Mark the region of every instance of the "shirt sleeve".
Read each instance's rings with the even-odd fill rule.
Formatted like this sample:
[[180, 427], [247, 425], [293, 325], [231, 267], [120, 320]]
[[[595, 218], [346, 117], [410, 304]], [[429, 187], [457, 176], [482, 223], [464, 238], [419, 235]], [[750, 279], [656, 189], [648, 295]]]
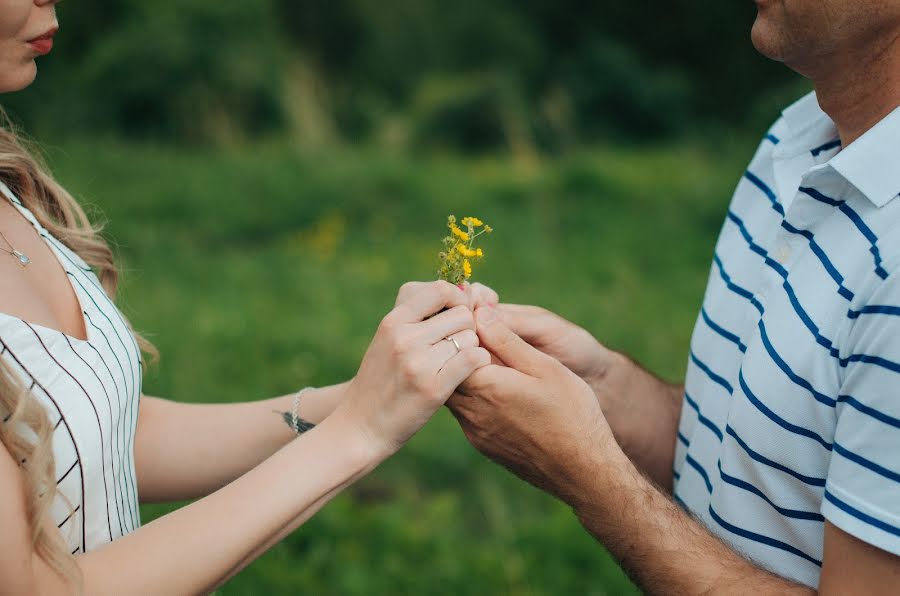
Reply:
[[863, 541], [893, 554], [900, 555], [900, 272], [896, 272], [883, 281], [864, 307], [850, 316], [855, 319], [847, 336], [847, 348], [841, 351], [841, 365], [844, 371], [840, 394], [837, 399], [835, 437], [822, 508], [822, 515], [837, 527]]

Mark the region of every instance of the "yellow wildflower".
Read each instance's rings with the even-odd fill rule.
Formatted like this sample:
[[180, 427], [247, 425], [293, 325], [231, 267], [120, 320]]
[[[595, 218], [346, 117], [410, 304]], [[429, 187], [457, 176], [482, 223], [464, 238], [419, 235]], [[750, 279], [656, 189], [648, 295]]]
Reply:
[[465, 232], [455, 225], [451, 225], [450, 229], [451, 229], [452, 233], [465, 242], [469, 241], [469, 235]]
[[484, 228], [484, 232], [489, 233], [493, 232], [493, 228], [491, 226], [485, 225]]
[[459, 253], [466, 257], [473, 257], [477, 255], [477, 251], [468, 248], [464, 244], [460, 243], [461, 244], [457, 244], [456, 248]]
[[443, 249], [439, 254], [440, 264], [438, 272], [439, 278], [455, 284], [461, 284], [472, 276], [474, 264], [484, 257], [483, 249], [476, 247], [478, 237], [493, 230], [482, 221], [477, 218], [469, 216], [461, 220], [462, 228], [457, 223], [456, 217], [451, 215], [447, 219], [447, 226], [449, 233], [442, 239]]

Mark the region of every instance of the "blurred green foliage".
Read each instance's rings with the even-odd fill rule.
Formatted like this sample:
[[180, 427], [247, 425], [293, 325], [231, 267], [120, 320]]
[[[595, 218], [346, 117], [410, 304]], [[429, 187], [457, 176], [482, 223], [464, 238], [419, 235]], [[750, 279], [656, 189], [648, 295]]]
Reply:
[[59, 8], [62, 28], [54, 54], [40, 60], [41, 76], [31, 89], [8, 100], [9, 106], [34, 134], [73, 135], [106, 133], [193, 143], [227, 143], [262, 137], [286, 137], [304, 146], [369, 141], [417, 150], [432, 148], [472, 152], [510, 150], [518, 154], [555, 153], [597, 141], [659, 139], [712, 126], [766, 125], [785, 86], [796, 86], [796, 76], [756, 54], [748, 38], [756, 7], [750, 2], [605, 2], [578, 0], [460, 0], [450, 3], [433, 0], [227, 0], [157, 0], [96, 0], [89, 3], [62, 3]]
[[[433, 278], [447, 214], [477, 215], [496, 227], [477, 278], [495, 287], [506, 301], [544, 305], [583, 325], [604, 341], [671, 379], [683, 375], [688, 343], [728, 198], [759, 134], [805, 83], [755, 53], [748, 37], [755, 10], [751, 2], [604, 2], [580, 0], [390, 0], [155, 0], [97, 0], [59, 4], [61, 30], [54, 53], [40, 60], [37, 84], [2, 101], [29, 133], [44, 142], [58, 177], [108, 227], [125, 275], [120, 307], [162, 350], [161, 364], [145, 376], [145, 392], [188, 402], [247, 401], [350, 378], [401, 282]], [[428, 594], [593, 595], [633, 593], [637, 590], [565, 507], [476, 455], [446, 412], [442, 412], [399, 453], [220, 590], [221, 594]], [[147, 522], [174, 506], [144, 507]]]
[[[87, 141], [59, 145], [48, 154], [59, 177], [94, 214], [105, 218], [125, 275], [120, 307], [161, 349], [162, 361], [145, 375], [145, 393], [194, 402], [245, 401], [286, 393], [304, 385], [340, 382], [352, 376], [380, 318], [391, 308], [398, 285], [411, 279], [433, 279], [447, 214], [477, 214], [496, 228], [477, 278], [495, 287], [506, 301], [544, 305], [583, 325], [608, 344], [629, 353], [670, 379], [680, 379], [715, 240], [735, 181], [753, 143], [717, 141], [708, 145], [685, 143], [642, 149], [594, 149], [524, 168], [508, 158], [410, 158], [367, 150], [307, 151], [280, 143], [214, 151]], [[479, 595], [629, 594], [636, 591], [603, 548], [587, 535], [567, 508], [482, 458], [469, 446], [450, 415], [443, 410], [397, 456], [349, 490], [297, 532], [219, 590], [222, 595], [306, 593], [328, 595], [416, 594]], [[145, 522], [175, 506], [143, 507]]]

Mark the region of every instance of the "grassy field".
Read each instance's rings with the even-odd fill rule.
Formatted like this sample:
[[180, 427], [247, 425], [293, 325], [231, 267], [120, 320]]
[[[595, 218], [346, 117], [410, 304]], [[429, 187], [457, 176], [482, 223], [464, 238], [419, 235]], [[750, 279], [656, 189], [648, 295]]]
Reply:
[[[688, 144], [626, 150], [597, 149], [526, 167], [497, 159], [409, 158], [359, 150], [314, 154], [276, 145], [212, 152], [85, 142], [50, 148], [49, 157], [59, 178], [95, 213], [103, 215], [125, 272], [121, 307], [161, 350], [161, 362], [145, 376], [145, 393], [202, 402], [252, 400], [351, 377], [376, 326], [403, 281], [433, 278], [446, 215], [478, 215], [497, 229], [485, 245], [489, 256], [475, 276], [498, 290], [505, 301], [544, 305], [585, 326], [608, 345], [627, 352], [669, 379], [682, 377], [689, 337], [730, 193], [754, 144], [736, 141], [714, 146]], [[564, 506], [481, 458], [467, 443], [447, 412], [442, 411], [405, 449], [220, 590], [225, 595], [254, 594], [628, 594], [636, 589]], [[172, 507], [144, 507], [145, 522]]]

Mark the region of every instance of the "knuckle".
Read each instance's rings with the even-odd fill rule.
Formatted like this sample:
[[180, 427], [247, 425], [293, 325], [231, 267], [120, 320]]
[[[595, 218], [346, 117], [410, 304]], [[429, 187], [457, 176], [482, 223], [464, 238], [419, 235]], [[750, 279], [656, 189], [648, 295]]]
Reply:
[[420, 381], [419, 368], [418, 363], [411, 359], [404, 359], [399, 366], [400, 373], [406, 382], [416, 387], [418, 386]]
[[485, 351], [479, 348], [468, 348], [461, 353], [467, 366], [467, 368], [476, 368], [483, 364], [485, 357]]
[[390, 311], [381, 321], [378, 327], [377, 333], [383, 335], [391, 335], [396, 327], [396, 311]]
[[435, 282], [434, 283], [434, 287], [441, 297], [449, 301], [459, 293], [462, 291], [459, 288], [444, 280], [440, 280]]
[[390, 353], [396, 356], [401, 356], [407, 352], [409, 346], [409, 342], [406, 336], [396, 325], [386, 331], [386, 343]]
[[467, 329], [459, 333], [459, 342], [472, 347], [479, 347], [479, 340], [477, 334], [473, 329]]
[[404, 295], [414, 292], [416, 287], [417, 282], [406, 282], [400, 286], [399, 293], [400, 295]]

